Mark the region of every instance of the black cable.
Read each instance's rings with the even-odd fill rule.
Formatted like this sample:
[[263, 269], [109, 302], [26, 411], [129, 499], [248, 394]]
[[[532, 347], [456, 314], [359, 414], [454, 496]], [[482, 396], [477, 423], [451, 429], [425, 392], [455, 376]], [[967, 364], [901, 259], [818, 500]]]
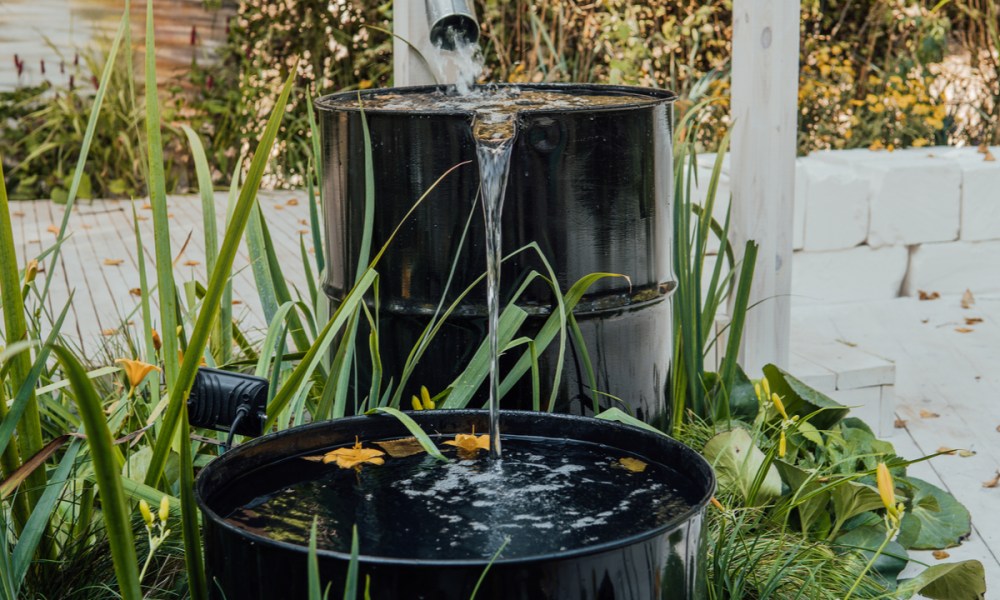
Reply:
[[251, 407], [249, 403], [241, 403], [237, 409], [231, 426], [228, 433], [226, 441], [223, 447], [225, 452], [231, 449], [233, 440], [236, 434], [236, 431], [242, 419], [249, 414]]

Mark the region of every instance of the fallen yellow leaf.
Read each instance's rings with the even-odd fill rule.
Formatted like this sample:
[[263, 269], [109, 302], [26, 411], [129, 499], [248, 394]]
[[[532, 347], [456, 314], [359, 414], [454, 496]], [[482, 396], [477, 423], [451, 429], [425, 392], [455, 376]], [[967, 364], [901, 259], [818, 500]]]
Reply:
[[991, 479], [982, 483], [982, 487], [987, 488], [997, 488], [1000, 484], [1000, 470], [997, 470], [995, 476]]
[[122, 259], [118, 259], [104, 258], [103, 264], [107, 266], [116, 266], [120, 265], [125, 261]]
[[934, 550], [932, 553], [933, 557], [938, 560], [942, 560], [946, 559], [950, 557], [949, 553], [943, 550]]
[[297, 206], [299, 203], [298, 199], [294, 198], [290, 198], [286, 203], [286, 205], [291, 206]]
[[200, 261], [194, 260], [188, 260], [184, 262], [184, 265], [189, 266], [196, 266], [200, 264]]
[[906, 427], [907, 421], [902, 419], [896, 419], [894, 422], [894, 428], [901, 429], [905, 429]]
[[976, 455], [976, 452], [971, 450], [963, 449], [958, 452], [958, 456], [965, 458], [971, 457]]
[[102, 335], [107, 336], [112, 336], [117, 334], [118, 333], [117, 329], [103, 329], [102, 331]]
[[648, 465], [645, 462], [635, 458], [629, 457], [623, 457], [618, 460], [620, 465], [629, 471], [639, 473], [645, 471]]
[[931, 292], [927, 292], [922, 290], [918, 290], [918, 299], [922, 301], [933, 300], [940, 298], [940, 293], [935, 291]]
[[966, 289], [961, 299], [960, 304], [963, 309], [968, 309], [975, 304], [975, 299], [970, 289]]
[[955, 328], [955, 331], [959, 333], [963, 333], [964, 334], [974, 332], [975, 330], [971, 328], [965, 327], [957, 327], [959, 328]]
[[919, 416], [926, 419], [929, 418], [937, 418], [941, 416], [939, 414], [925, 409], [920, 409]]
[[141, 297], [142, 293], [142, 292], [141, 288], [131, 288], [129, 291], [130, 294], [137, 297]]
[[402, 458], [419, 454], [425, 452], [424, 448], [415, 437], [409, 437], [399, 439], [375, 442], [374, 443], [385, 451], [390, 457], [397, 458]]
[[987, 151], [984, 155], [984, 162], [995, 162], [996, 160], [995, 156], [988, 149]]
[[50, 225], [47, 227], [47, 231], [54, 234], [58, 234], [59, 232], [59, 227], [55, 225]]
[[966, 325], [973, 325], [978, 324], [983, 322], [982, 318], [975, 317], [973, 318], [965, 318], [965, 321]]

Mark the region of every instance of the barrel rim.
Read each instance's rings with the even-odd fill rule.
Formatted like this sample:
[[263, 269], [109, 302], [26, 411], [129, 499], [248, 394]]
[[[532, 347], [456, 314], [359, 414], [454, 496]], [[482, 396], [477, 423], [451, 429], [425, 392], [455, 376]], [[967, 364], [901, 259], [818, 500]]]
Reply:
[[[497, 84], [477, 85], [476, 89], [498, 88], [503, 89], [515, 88], [559, 92], [579, 92], [594, 94], [644, 96], [654, 98], [657, 102], [647, 102], [606, 106], [586, 106], [557, 108], [526, 108], [517, 112], [518, 115], [561, 114], [626, 111], [671, 104], [678, 99], [678, 95], [669, 90], [636, 86], [568, 83], [543, 83], [521, 84], [499, 83]], [[340, 112], [359, 113], [363, 106], [336, 104], [345, 99], [380, 95], [389, 93], [402, 94], [414, 94], [446, 91], [451, 86], [441, 85], [417, 86], [375, 88], [359, 91], [340, 92], [323, 96], [314, 100], [314, 106], [318, 111], [335, 113]], [[474, 116], [475, 111], [443, 108], [431, 109], [390, 109], [373, 107], [364, 109], [365, 114], [424, 116], [458, 116], [467, 117]]]
[[[687, 509], [668, 523], [640, 533], [598, 544], [564, 551], [505, 559], [425, 559], [397, 558], [369, 555], [358, 555], [358, 562], [370, 565], [424, 566], [449, 568], [472, 567], [484, 568], [488, 565], [512, 566], [552, 561], [571, 560], [618, 550], [657, 538], [681, 528], [702, 515], [715, 492], [717, 481], [713, 470], [704, 457], [688, 446], [664, 434], [660, 436], [641, 428], [617, 422], [583, 416], [544, 412], [503, 410], [500, 419], [513, 420], [550, 419], [563, 421], [566, 428], [599, 426], [634, 436], [640, 446], [643, 439], [666, 445], [681, 455], [689, 467], [684, 470], [675, 465], [665, 465], [685, 476], [696, 485], [704, 484], [704, 494]], [[229, 523], [210, 506], [209, 491], [204, 489], [211, 473], [240, 458], [239, 454], [263, 445], [277, 443], [288, 437], [305, 435], [311, 432], [331, 427], [348, 428], [375, 419], [396, 420], [391, 415], [380, 414], [349, 417], [287, 429], [258, 438], [235, 448], [213, 460], [199, 474], [195, 487], [196, 502], [203, 514], [205, 526], [209, 522], [248, 543], [265, 545], [308, 556], [308, 546], [281, 541], [251, 532]], [[481, 416], [488, 413], [484, 410], [462, 409], [440, 409], [430, 413], [447, 413], [455, 418]], [[351, 559], [351, 553], [317, 548], [317, 556], [347, 561]], [[427, 413], [407, 412], [419, 422], [422, 416], [432, 416]], [[703, 477], [703, 481], [698, 481], [694, 473]], [[278, 461], [295, 456], [291, 453]], [[531, 435], [520, 432], [511, 435]]]

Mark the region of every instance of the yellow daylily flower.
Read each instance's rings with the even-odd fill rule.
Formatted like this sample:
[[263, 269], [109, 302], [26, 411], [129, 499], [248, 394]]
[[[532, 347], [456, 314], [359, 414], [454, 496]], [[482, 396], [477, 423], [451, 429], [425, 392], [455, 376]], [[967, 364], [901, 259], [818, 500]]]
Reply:
[[780, 397], [776, 393], [772, 393], [770, 397], [773, 404], [778, 412], [784, 420], [789, 420], [789, 418], [783, 403]]
[[148, 504], [145, 500], [139, 500], [139, 509], [143, 519], [147, 527], [151, 527], [153, 525], [154, 521], [152, 513]]
[[151, 364], [140, 361], [121, 358], [114, 361], [118, 364], [122, 365], [128, 379], [130, 387], [130, 395], [141, 384], [152, 371], [160, 371], [159, 367]]
[[897, 526], [901, 520], [906, 506], [901, 502], [896, 502], [895, 491], [895, 484], [886, 463], [880, 462], [877, 467], [876, 472], [877, 488], [882, 501], [886, 509], [886, 517], [893, 526]]
[[436, 404], [432, 399], [426, 386], [421, 386], [419, 399], [415, 394], [411, 398], [411, 404], [414, 410], [420, 411], [421, 410], [431, 410], [436, 408]]
[[446, 441], [443, 444], [457, 447], [462, 454], [477, 454], [478, 450], [489, 450], [489, 435], [482, 435], [476, 436], [474, 426], [471, 434], [456, 434], [455, 439]]
[[162, 346], [162, 341], [159, 334], [156, 329], [151, 329], [151, 337], [153, 346], [155, 351], [158, 353]]
[[169, 515], [169, 496], [164, 495], [161, 500], [159, 510], [158, 517], [162, 523], [166, 523], [168, 519]]
[[329, 463], [334, 462], [341, 468], [353, 468], [360, 469], [361, 465], [365, 464], [384, 465], [384, 452], [371, 448], [363, 448], [357, 437], [353, 447], [347, 448], [338, 448], [325, 454], [323, 458], [323, 463]]
[[25, 269], [24, 282], [25, 286], [29, 285], [33, 282], [37, 275], [39, 267], [38, 259], [31, 259], [27, 264]]

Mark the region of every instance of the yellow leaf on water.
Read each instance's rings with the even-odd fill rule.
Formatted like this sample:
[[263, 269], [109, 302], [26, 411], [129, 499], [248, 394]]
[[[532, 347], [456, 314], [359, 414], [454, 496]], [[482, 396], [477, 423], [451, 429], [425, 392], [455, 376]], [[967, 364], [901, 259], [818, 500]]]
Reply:
[[638, 473], [643, 472], [647, 468], [648, 464], [638, 459], [629, 457], [621, 457], [618, 462], [621, 466], [630, 471]]
[[426, 452], [419, 441], [414, 437], [409, 437], [399, 439], [375, 442], [373, 443], [385, 451], [390, 457], [397, 458], [402, 458]]

